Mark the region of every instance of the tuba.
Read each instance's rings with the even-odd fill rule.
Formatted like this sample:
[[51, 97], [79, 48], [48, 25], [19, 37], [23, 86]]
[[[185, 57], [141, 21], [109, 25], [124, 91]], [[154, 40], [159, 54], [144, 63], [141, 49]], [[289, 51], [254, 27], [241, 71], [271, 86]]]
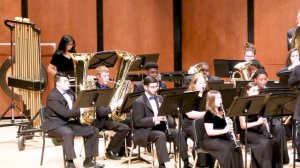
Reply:
[[[74, 69], [75, 79], [75, 88], [77, 95], [80, 91], [85, 90], [89, 90], [96, 89], [96, 85], [93, 77], [91, 77], [87, 76], [88, 66], [89, 68], [89, 62], [94, 55], [95, 54], [87, 53], [72, 53], [71, 56], [73, 60]], [[80, 115], [80, 123], [83, 125], [92, 125], [95, 119], [96, 115], [96, 109], [93, 107], [92, 107], [88, 110], [90, 111], [86, 111]]]
[[[124, 99], [127, 93], [129, 93], [133, 91], [133, 88], [130, 80], [126, 80], [127, 74], [130, 68], [134, 61], [135, 61], [141, 58], [137, 56], [126, 52], [124, 51], [116, 51], [117, 56], [120, 58], [119, 62], [117, 75], [114, 83], [115, 83], [113, 88], [114, 90], [113, 95], [109, 104], [110, 105]], [[122, 113], [118, 110], [120, 109], [115, 109], [110, 116], [114, 121], [122, 121], [126, 119], [126, 113]]]
[[[247, 62], [241, 62], [235, 65], [234, 68], [238, 70], [234, 72], [233, 73], [231, 77], [231, 81], [235, 82], [234, 83], [234, 87], [236, 84], [235, 84], [236, 82], [235, 81], [239, 79], [242, 80], [250, 80], [251, 78], [250, 74], [248, 70], [249, 66], [253, 63], [251, 61]], [[236, 74], [239, 74], [240, 77], [236, 77]]]

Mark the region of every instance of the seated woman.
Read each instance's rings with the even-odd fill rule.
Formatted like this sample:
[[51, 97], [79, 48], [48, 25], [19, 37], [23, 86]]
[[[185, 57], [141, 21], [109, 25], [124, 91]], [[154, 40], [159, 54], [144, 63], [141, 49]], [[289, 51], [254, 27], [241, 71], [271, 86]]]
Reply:
[[[272, 168], [281, 167], [280, 158], [280, 150], [277, 150], [280, 148], [279, 144], [276, 140], [276, 138], [271, 138], [268, 127], [266, 118], [259, 117], [256, 113], [255, 115], [247, 115], [247, 122], [245, 116], [240, 116], [239, 119], [241, 130], [240, 135], [240, 139], [242, 143], [246, 143], [245, 134], [245, 129], [247, 129], [247, 143], [251, 150], [252, 159], [251, 164], [252, 168], [257, 168], [268, 167]], [[258, 86], [255, 82], [251, 82], [246, 85], [244, 95], [245, 96], [251, 96], [259, 94], [259, 90]]]
[[[205, 114], [205, 111], [201, 111], [201, 103], [202, 95], [206, 88], [207, 84], [204, 73], [198, 73], [193, 76], [193, 77], [191, 81], [187, 90], [188, 92], [199, 91], [198, 97], [195, 99], [193, 110], [189, 112], [183, 114], [183, 118], [182, 129], [185, 134], [187, 138], [190, 138], [194, 140], [193, 129], [193, 128], [192, 124], [194, 119], [196, 119], [203, 118]], [[197, 164], [197, 166], [203, 167], [204, 166], [213, 165], [214, 159], [210, 156], [206, 154], [201, 154], [197, 157], [199, 158]]]
[[233, 125], [229, 124], [230, 120], [229, 118], [225, 118], [224, 111], [222, 107], [222, 99], [221, 95], [219, 91], [212, 90], [207, 93], [206, 108], [207, 112], [205, 113], [204, 120], [204, 124], [206, 132], [206, 135], [204, 135], [203, 145], [203, 149], [207, 151], [219, 161], [221, 168], [243, 168], [242, 152], [240, 148], [236, 148], [235, 143], [229, 134], [233, 132]]

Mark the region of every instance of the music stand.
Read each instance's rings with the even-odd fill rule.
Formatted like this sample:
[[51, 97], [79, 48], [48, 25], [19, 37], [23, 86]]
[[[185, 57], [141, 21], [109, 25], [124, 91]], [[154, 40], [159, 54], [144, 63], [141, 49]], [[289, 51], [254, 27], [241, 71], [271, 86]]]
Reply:
[[[73, 105], [73, 109], [76, 109], [84, 107], [92, 107], [107, 106], [111, 100], [113, 89], [96, 89], [92, 90], [84, 90], [79, 92], [76, 100]], [[96, 157], [94, 157], [94, 165], [96, 165]], [[93, 127], [95, 128], [95, 120], [93, 123]], [[96, 119], [96, 115], [94, 115], [94, 120]]]
[[[282, 117], [285, 116], [293, 115], [295, 109], [297, 98], [297, 93], [289, 92], [283, 92], [281, 93], [275, 93], [271, 94], [269, 99], [266, 105], [264, 113], [264, 117], [280, 117], [281, 131], [282, 133], [283, 129], [282, 122]], [[281, 159], [281, 163], [283, 163], [283, 143], [281, 143], [281, 152], [282, 150]], [[294, 157], [294, 163], [292, 164], [295, 164], [295, 154]], [[294, 151], [295, 153], [295, 149], [294, 147]], [[282, 137], [279, 138], [283, 139]]]
[[235, 70], [234, 67], [235, 65], [241, 62], [246, 62], [243, 60], [232, 60], [218, 59], [214, 59], [214, 65], [215, 75], [219, 77], [225, 77], [229, 78]]
[[168, 95], [177, 94], [181, 94], [183, 93], [188, 89], [184, 87], [180, 87], [182, 88], [177, 88], [163, 89], [158, 90], [158, 94], [163, 96]]
[[[120, 112], [122, 112], [122, 113], [130, 111], [131, 116], [130, 119], [131, 130], [134, 130], [134, 123], [132, 115], [132, 110], [131, 110], [133, 102], [135, 101], [135, 99], [142, 95], [144, 93], [143, 91], [141, 92], [130, 93], [126, 94], [125, 98], [120, 108]], [[130, 155], [130, 159], [126, 161], [122, 162], [124, 163], [128, 163], [129, 165], [131, 161], [143, 161], [149, 164], [151, 164], [152, 163], [140, 156], [140, 148], [138, 148], [138, 156], [135, 158], [133, 158], [131, 159], [133, 148], [134, 145], [132, 143], [132, 147]], [[133, 131], [131, 131], [131, 135], [133, 138]], [[128, 149], [125, 149], [125, 153], [127, 150]]]
[[178, 144], [179, 156], [178, 154], [179, 162], [179, 167], [181, 167], [180, 151], [181, 141], [180, 135], [181, 131], [182, 117], [182, 113], [186, 113], [192, 111], [194, 102], [198, 94], [198, 92], [184, 92], [186, 93], [178, 94], [166, 95], [164, 98], [159, 110], [158, 115], [158, 116], [177, 115], [178, 115], [179, 121], [178, 130], [179, 146]]
[[234, 98], [234, 99], [228, 110], [227, 115], [229, 117], [236, 117], [240, 116], [245, 115], [246, 121], [245, 138], [245, 167], [247, 167], [247, 127], [248, 115], [258, 114], [264, 107], [267, 100], [268, 100], [269, 96], [267, 95], [258, 95], [256, 96], [242, 97], [238, 97]]
[[89, 63], [89, 69], [94, 69], [101, 65], [108, 67], [114, 67], [115, 64], [118, 58], [117, 51], [102, 51], [94, 54], [94, 55], [91, 59]]
[[73, 105], [73, 109], [76, 109], [84, 107], [92, 107], [107, 106], [109, 103], [111, 99], [113, 91], [113, 89], [95, 89], [91, 90], [84, 90], [79, 92], [76, 100]]
[[146, 63], [149, 62], [153, 62], [157, 63], [159, 57], [159, 53], [156, 53], [152, 54], [144, 54], [136, 55], [141, 58], [141, 59], [134, 61], [129, 70], [130, 71], [139, 71], [143, 70]]
[[[235, 97], [239, 96], [240, 94], [240, 89], [238, 88], [234, 88], [228, 89], [222, 88], [217, 90], [221, 93], [222, 96], [223, 104], [225, 110], [229, 108], [231, 104]], [[202, 111], [206, 111], [205, 104], [206, 106], [206, 96], [208, 91], [205, 91], [203, 94], [201, 104], [200, 102], [199, 110]]]

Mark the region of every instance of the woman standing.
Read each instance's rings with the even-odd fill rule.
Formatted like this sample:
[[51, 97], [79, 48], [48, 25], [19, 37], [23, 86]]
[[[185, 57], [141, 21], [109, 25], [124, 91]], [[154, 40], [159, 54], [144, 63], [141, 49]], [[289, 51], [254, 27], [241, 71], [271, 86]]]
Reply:
[[207, 151], [218, 160], [222, 168], [243, 168], [242, 153], [240, 148], [235, 148], [235, 144], [233, 140], [229, 134], [233, 133], [233, 125], [229, 124], [230, 120], [229, 118], [225, 118], [222, 102], [222, 98], [219, 91], [212, 90], [207, 93], [206, 108], [207, 112], [205, 113], [204, 120], [204, 126], [206, 131], [206, 135], [204, 135], [203, 145], [203, 149]]
[[74, 76], [74, 70], [73, 61], [71, 57], [71, 53], [76, 53], [75, 47], [76, 45], [74, 38], [70, 35], [64, 35], [61, 39], [59, 45], [57, 49], [53, 55], [50, 63], [48, 66], [48, 71], [51, 75], [55, 75], [58, 72], [63, 72], [67, 74], [67, 75]]
[[[277, 149], [281, 148], [275, 138], [271, 138], [268, 130], [266, 126], [267, 123], [266, 118], [259, 117], [256, 113], [255, 115], [247, 115], [247, 121], [245, 116], [240, 116], [239, 119], [241, 129], [240, 136], [241, 142], [244, 143], [246, 142], [245, 135], [245, 129], [247, 129], [247, 143], [251, 149], [251, 153], [252, 157], [251, 164], [252, 168], [261, 168], [265, 167], [274, 168], [281, 167], [280, 158], [280, 150]], [[244, 96], [250, 96], [259, 95], [259, 90], [258, 85], [254, 82], [249, 82], [244, 89]]]

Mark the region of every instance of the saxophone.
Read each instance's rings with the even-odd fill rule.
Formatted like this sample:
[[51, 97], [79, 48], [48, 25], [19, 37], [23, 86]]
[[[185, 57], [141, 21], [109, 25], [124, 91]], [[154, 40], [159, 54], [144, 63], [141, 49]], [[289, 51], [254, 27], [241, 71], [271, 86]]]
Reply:
[[[95, 82], [93, 77], [87, 75], [88, 68], [90, 59], [94, 56], [94, 54], [80, 53], [72, 53], [71, 56], [73, 61], [75, 78], [75, 87], [77, 95], [80, 91], [87, 90], [97, 89], [96, 88]], [[90, 107], [89, 110], [81, 114], [80, 119], [80, 123], [83, 125], [92, 125], [95, 119], [96, 115], [96, 108], [92, 107]]]
[[[141, 58], [137, 56], [126, 52], [124, 51], [116, 51], [117, 56], [120, 58], [119, 61], [118, 70], [116, 78], [114, 83], [115, 83], [113, 88], [114, 90], [113, 95], [109, 104], [110, 105], [114, 103], [116, 103], [120, 100], [122, 100], [125, 98], [126, 94], [132, 92], [133, 90], [132, 84], [130, 80], [126, 80], [127, 74], [130, 68], [134, 61], [135, 61]], [[126, 113], [122, 113], [118, 110], [120, 109], [117, 109], [113, 110], [110, 116], [114, 121], [122, 121], [126, 119]]]

